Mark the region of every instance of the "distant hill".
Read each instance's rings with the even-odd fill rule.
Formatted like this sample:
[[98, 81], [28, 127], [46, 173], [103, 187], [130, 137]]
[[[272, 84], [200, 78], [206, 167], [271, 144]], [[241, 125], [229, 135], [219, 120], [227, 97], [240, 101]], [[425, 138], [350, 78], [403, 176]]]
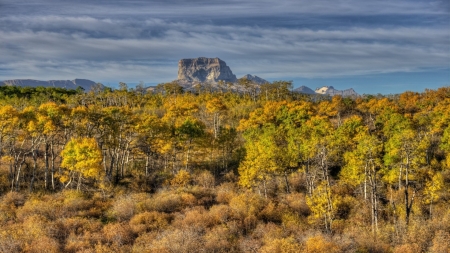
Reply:
[[51, 87], [71, 89], [76, 89], [81, 86], [85, 91], [90, 91], [96, 84], [96, 82], [89, 80], [85, 79], [63, 80], [54, 80], [44, 81], [28, 79], [16, 79], [12, 80], [7, 80], [0, 82], [0, 86], [9, 86], [32, 87], [40, 87], [38, 86], [47, 87]]

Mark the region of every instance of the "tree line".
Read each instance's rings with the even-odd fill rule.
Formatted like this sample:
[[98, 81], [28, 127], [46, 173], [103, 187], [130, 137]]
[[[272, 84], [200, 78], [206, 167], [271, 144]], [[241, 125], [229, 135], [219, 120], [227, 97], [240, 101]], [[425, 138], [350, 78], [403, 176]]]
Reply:
[[[0, 188], [3, 195], [14, 192], [31, 196], [35, 194], [55, 195], [74, 190], [86, 196], [98, 193], [104, 198], [116, 196], [119, 188], [132, 193], [143, 192], [157, 196], [162, 190], [173, 191], [198, 187], [212, 190], [214, 198], [199, 205], [209, 210], [219, 203], [219, 190], [226, 185], [233, 185], [236, 196], [244, 193], [255, 198], [241, 205], [250, 205], [243, 209], [240, 240], [254, 233], [258, 223], [279, 225], [284, 229], [294, 223], [322, 233], [330, 238], [345, 235], [352, 226], [363, 226], [373, 242], [382, 242], [393, 248], [427, 251], [433, 246], [430, 241], [411, 247], [402, 234], [406, 234], [422, 221], [431, 222], [440, 217], [450, 218], [448, 210], [450, 197], [450, 87], [421, 92], [406, 92], [396, 95], [368, 95], [352, 98], [338, 96], [306, 95], [292, 92], [292, 82], [278, 81], [247, 92], [237, 92], [231, 88], [216, 90], [200, 88], [193, 92], [186, 92], [174, 83], [160, 84], [154, 92], [147, 92], [142, 88], [129, 90], [124, 82], [119, 90], [71, 91], [53, 88], [0, 88]], [[279, 252], [289, 252], [289, 245], [303, 246], [308, 243], [292, 232], [283, 231], [287, 235], [279, 238]], [[283, 202], [294, 196], [302, 200], [302, 207], [282, 209]], [[243, 200], [236, 197], [222, 203], [232, 206]], [[449, 226], [433, 230], [433, 235], [439, 231], [448, 236]], [[272, 203], [272, 217], [269, 211], [258, 203]], [[381, 252], [374, 243], [366, 252]], [[365, 216], [357, 215], [357, 208], [361, 209]], [[159, 210], [170, 215], [174, 210]], [[263, 251], [264, 243], [257, 249]]]

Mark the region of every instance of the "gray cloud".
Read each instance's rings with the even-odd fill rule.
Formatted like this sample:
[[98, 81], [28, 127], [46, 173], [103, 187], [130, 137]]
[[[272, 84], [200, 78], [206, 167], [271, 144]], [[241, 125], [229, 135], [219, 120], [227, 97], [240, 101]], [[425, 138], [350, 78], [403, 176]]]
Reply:
[[[361, 25], [350, 15], [429, 15], [439, 17], [447, 15], [440, 2], [414, 1], [370, 1], [340, 0], [331, 2], [322, 0], [314, 1], [259, 1], [257, 5], [249, 1], [132, 1], [83, 1], [69, 6], [69, 1], [42, 1], [38, 4], [30, 4], [26, 1], [12, 2], [7, 0], [0, 10], [0, 65], [0, 79], [24, 78], [47, 79], [89, 78], [94, 80], [163, 82], [176, 79], [177, 61], [181, 58], [190, 58], [202, 56], [223, 58], [238, 76], [249, 73], [271, 79], [298, 78], [325, 78], [379, 73], [408, 72], [448, 68], [450, 38], [447, 25], [432, 20], [431, 24], [388, 25], [384, 24], [372, 26]], [[311, 14], [320, 20], [331, 20], [313, 27], [307, 25], [277, 26], [277, 20], [303, 22], [294, 15]], [[262, 22], [266, 17], [272, 17], [275, 25]], [[243, 23], [236, 22], [236, 17], [243, 18]], [[347, 19], [334, 18], [345, 14]], [[347, 25], [348, 20], [356, 23]]]
[[203, 17], [234, 16], [267, 16], [292, 14], [351, 15], [410, 14], [441, 14], [446, 12], [441, 5], [447, 5], [444, 0], [435, 1], [415, 0], [377, 0], [371, 1], [349, 0], [317, 0], [313, 1], [305, 0], [261, 0], [256, 2], [251, 0], [231, 0], [227, 1], [217, 0], [200, 0], [182, 1], [178, 0], [156, 1], [134, 1], [122, 0], [96, 1], [80, 0], [76, 1], [62, 0], [46, 0], [36, 1], [14, 0], [3, 0], [8, 8], [4, 8], [4, 13], [15, 12], [54, 13], [74, 15], [104, 15], [108, 16], [121, 15], [143, 15], [161, 17], [189, 17], [201, 15]]

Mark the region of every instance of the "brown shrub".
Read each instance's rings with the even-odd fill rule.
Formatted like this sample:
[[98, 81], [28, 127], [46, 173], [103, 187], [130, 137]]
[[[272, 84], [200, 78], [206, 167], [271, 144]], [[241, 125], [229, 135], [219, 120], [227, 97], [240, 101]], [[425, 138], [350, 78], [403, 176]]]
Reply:
[[48, 230], [48, 222], [46, 218], [40, 215], [33, 215], [25, 218], [22, 224], [23, 229], [26, 233], [26, 237], [30, 239], [36, 239], [45, 236], [47, 236]]
[[229, 205], [232, 209], [236, 217], [243, 219], [249, 216], [255, 216], [259, 214], [261, 210], [265, 207], [266, 201], [264, 198], [250, 191], [246, 192], [236, 196], [231, 199]]
[[164, 191], [153, 195], [137, 204], [138, 208], [141, 212], [146, 211], [151, 211], [164, 212], [169, 213], [182, 210], [183, 206], [183, 200], [180, 194], [168, 191]]
[[415, 243], [411, 243], [413, 244], [406, 244], [400, 245], [395, 247], [393, 251], [395, 253], [412, 253], [421, 252], [419, 245]]
[[283, 238], [268, 240], [260, 250], [261, 253], [294, 253], [299, 252], [300, 245], [293, 237], [289, 237], [287, 238]]
[[196, 205], [197, 204], [197, 200], [195, 196], [193, 194], [185, 192], [183, 192], [179, 194], [181, 198], [182, 203], [181, 204], [182, 207], [191, 207]]
[[76, 215], [81, 216], [85, 215], [86, 211], [89, 210], [94, 207], [94, 201], [91, 199], [87, 199], [87, 195], [86, 197], [82, 192], [73, 190], [67, 190], [62, 192], [63, 202], [61, 207], [63, 208], [65, 213], [69, 216], [74, 216]]
[[438, 230], [435, 234], [435, 235], [432, 241], [432, 245], [429, 250], [432, 253], [450, 253], [450, 234], [448, 231]]
[[73, 237], [89, 237], [89, 243], [93, 245], [94, 244], [101, 240], [93, 234], [96, 234], [102, 230], [102, 224], [97, 220], [89, 219], [81, 217], [73, 217], [69, 218], [59, 219], [51, 224], [49, 227], [49, 233], [52, 237], [57, 239], [61, 244], [65, 244], [70, 236], [73, 241]]
[[132, 243], [133, 239], [134, 239], [132, 230], [128, 224], [120, 223], [110, 223], [103, 227], [103, 233], [105, 241], [112, 245], [120, 247], [128, 244]]
[[428, 221], [415, 217], [410, 223], [407, 229], [407, 233], [405, 236], [404, 243], [410, 245], [416, 245], [416, 248], [418, 248], [420, 252], [424, 252], [427, 251], [427, 250], [430, 245], [433, 238], [433, 231], [431, 231]]
[[285, 204], [283, 203], [279, 203], [277, 204], [273, 201], [269, 201], [269, 202], [260, 213], [259, 212], [258, 218], [263, 220], [266, 222], [270, 222], [281, 223], [282, 220], [282, 216], [284, 213], [291, 212], [290, 208]]
[[[392, 250], [390, 245], [384, 241], [384, 236], [385, 230], [380, 230], [377, 240], [375, 242], [372, 232], [366, 229], [353, 226], [351, 227], [347, 227], [346, 233], [352, 237], [355, 242], [353, 248], [357, 252], [363, 252], [380, 253], [389, 252]], [[392, 232], [387, 232], [390, 233]]]
[[301, 192], [305, 192], [306, 190], [306, 186], [305, 188], [306, 184], [307, 186], [305, 178], [304, 173], [300, 173], [296, 172], [297, 173], [292, 173], [288, 178], [289, 186], [290, 184], [291, 191]]
[[128, 220], [135, 215], [136, 210], [135, 201], [130, 195], [127, 195], [120, 197], [114, 201], [110, 214], [113, 218], [119, 221], [126, 221]]
[[25, 201], [25, 195], [21, 193], [12, 191], [9, 192], [3, 196], [2, 201], [2, 205], [14, 205], [16, 208], [24, 205]]
[[102, 240], [103, 234], [97, 232], [93, 233], [87, 232], [81, 235], [76, 235], [73, 233], [68, 236], [67, 240], [65, 245], [64, 252], [72, 252], [76, 253], [83, 252], [95, 252], [95, 249], [96, 245], [101, 244]]
[[265, 242], [265, 241], [269, 241], [275, 239], [282, 238], [287, 236], [287, 232], [280, 226], [276, 224], [272, 223], [258, 223], [257, 227], [254, 230], [251, 237], [259, 239]]
[[233, 237], [228, 228], [223, 226], [216, 226], [210, 230], [204, 235], [204, 239], [205, 243], [202, 249], [206, 252], [219, 253], [223, 253], [234, 252], [237, 250], [236, 246], [232, 243]]
[[201, 205], [207, 207], [208, 207], [214, 204], [215, 200], [215, 195], [212, 189], [195, 186], [193, 187], [188, 189], [186, 192], [193, 195], [195, 197], [196, 201], [195, 205]]
[[46, 236], [42, 236], [40, 237], [35, 239], [25, 246], [24, 250], [25, 252], [34, 253], [40, 253], [44, 252], [49, 253], [55, 253], [60, 252], [60, 246], [58, 242], [54, 239]]
[[125, 194], [115, 198], [109, 211], [108, 214], [111, 219], [121, 221], [127, 221], [133, 217], [137, 213], [146, 211], [145, 206], [148, 200], [151, 199], [151, 195], [144, 193], [137, 193], [133, 194]]
[[321, 235], [317, 235], [309, 238], [305, 241], [304, 246], [304, 252], [313, 253], [318, 253], [327, 252], [331, 253], [336, 252], [336, 253], [341, 252], [341, 251], [338, 245], [332, 242], [328, 239], [324, 237]]
[[214, 188], [215, 184], [215, 179], [211, 172], [207, 171], [208, 170], [204, 170], [199, 173], [197, 173], [194, 177], [194, 182], [199, 186], [206, 188]]
[[305, 194], [301, 193], [290, 193], [292, 194], [287, 194], [285, 200], [286, 204], [295, 212], [299, 213], [300, 215], [307, 216], [310, 214], [310, 210], [306, 202], [306, 199]]
[[65, 249], [64, 247], [65, 252], [69, 252], [69, 253], [73, 252], [73, 253], [85, 250], [91, 248], [91, 244], [88, 239], [87, 241], [82, 235], [76, 235], [75, 233], [71, 233], [67, 238], [66, 240]]
[[16, 216], [16, 211], [18, 207], [22, 206], [25, 202], [25, 198], [23, 194], [16, 192], [8, 192], [7, 194], [2, 197], [0, 204], [0, 224], [1, 224], [14, 219]]
[[198, 252], [203, 247], [204, 243], [201, 234], [193, 228], [188, 228], [184, 229], [167, 230], [165, 231], [147, 245], [146, 249], [149, 252], [187, 253], [191, 253]]
[[215, 205], [210, 208], [209, 212], [209, 216], [214, 223], [217, 224], [224, 224], [228, 222], [228, 221], [232, 219], [233, 212], [231, 208], [227, 205], [223, 205], [221, 204], [219, 205]]
[[216, 188], [217, 195], [216, 197], [216, 201], [219, 203], [224, 204], [228, 204], [231, 199], [236, 195], [236, 183], [226, 182], [217, 187]]
[[0, 252], [5, 253], [9, 253], [22, 252], [23, 250], [23, 245], [24, 243], [16, 236], [8, 231], [0, 232]]
[[58, 196], [45, 195], [38, 198], [36, 196], [28, 199], [22, 207], [18, 209], [16, 213], [19, 220], [22, 221], [28, 216], [39, 215], [49, 220], [55, 220], [61, 217], [67, 217], [67, 215], [62, 207], [61, 199], [58, 199]]
[[160, 232], [152, 231], [154, 232], [144, 233], [140, 234], [136, 239], [134, 243], [132, 248], [132, 252], [141, 253], [148, 253], [155, 252], [151, 247], [151, 245], [152, 241], [156, 240], [159, 233]]
[[184, 215], [175, 220], [173, 224], [174, 226], [182, 228], [189, 228], [189, 227], [204, 231], [207, 227], [209, 227], [213, 225], [213, 221], [209, 215], [208, 211], [206, 210], [202, 207], [195, 207], [191, 209], [189, 209], [184, 211]]
[[131, 252], [132, 248], [131, 245], [125, 245], [119, 246], [115, 244], [111, 245], [103, 244], [98, 243], [100, 244], [95, 245], [95, 249], [96, 250], [92, 251], [89, 249], [85, 250], [90, 253], [92, 252], [99, 253], [113, 253], [111, 252], [118, 253], [127, 253]]
[[239, 248], [241, 251], [242, 252], [258, 252], [262, 245], [262, 242], [259, 240], [255, 239], [251, 237], [241, 237], [239, 241]]
[[293, 232], [298, 232], [304, 230], [307, 223], [308, 222], [303, 221], [298, 213], [290, 212], [290, 211], [288, 212], [283, 213], [281, 218], [283, 227], [288, 231]]
[[159, 212], [153, 211], [151, 212], [146, 212], [135, 215], [130, 221], [130, 226], [133, 232], [137, 234], [140, 234], [151, 231], [159, 231], [166, 228], [169, 224], [171, 217], [170, 215]]

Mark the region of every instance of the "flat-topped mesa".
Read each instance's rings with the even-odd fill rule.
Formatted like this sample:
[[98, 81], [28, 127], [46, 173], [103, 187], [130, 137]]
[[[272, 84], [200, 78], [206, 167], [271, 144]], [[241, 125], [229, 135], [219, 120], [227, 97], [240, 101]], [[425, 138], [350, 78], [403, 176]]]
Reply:
[[233, 82], [238, 81], [236, 77], [232, 72], [230, 68], [226, 64], [226, 63], [218, 58], [214, 58], [198, 57], [200, 58], [188, 59], [181, 59], [178, 64], [178, 80], [181, 80], [191, 82], [216, 82], [222, 80], [228, 82]]

